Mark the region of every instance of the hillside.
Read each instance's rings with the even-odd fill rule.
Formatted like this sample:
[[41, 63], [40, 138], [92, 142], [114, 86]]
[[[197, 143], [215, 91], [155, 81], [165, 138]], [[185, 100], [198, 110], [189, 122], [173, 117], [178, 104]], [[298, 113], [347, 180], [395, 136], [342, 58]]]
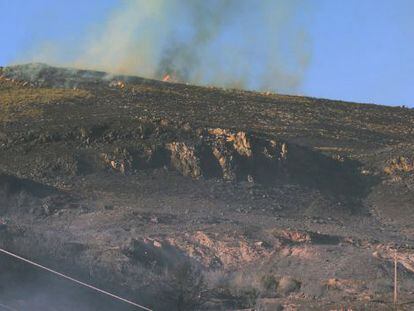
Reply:
[[[400, 302], [409, 301], [414, 291], [414, 215], [412, 211], [414, 179], [414, 109], [352, 103], [322, 99], [195, 86], [92, 71], [50, 67], [42, 63], [0, 68], [0, 246], [48, 265], [158, 310], [235, 310], [255, 307], [259, 310], [331, 310], [346, 306], [358, 309], [387, 310], [392, 303], [393, 249], [398, 248], [400, 267]], [[11, 274], [0, 286], [0, 299], [21, 310], [47, 310], [42, 289], [21, 299], [19, 277], [25, 270], [1, 257]], [[124, 305], [101, 305], [100, 297], [74, 292], [81, 298], [74, 302], [67, 298], [66, 283], [55, 286], [62, 289], [59, 295], [68, 305], [65, 310], [122, 309]], [[55, 282], [33, 272], [29, 283], [37, 289]], [[410, 303], [400, 306], [409, 310]]]

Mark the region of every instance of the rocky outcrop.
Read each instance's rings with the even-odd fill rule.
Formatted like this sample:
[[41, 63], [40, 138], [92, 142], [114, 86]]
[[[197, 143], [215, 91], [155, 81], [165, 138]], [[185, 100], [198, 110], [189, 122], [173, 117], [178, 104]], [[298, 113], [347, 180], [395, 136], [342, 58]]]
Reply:
[[182, 251], [189, 257], [195, 259], [206, 267], [215, 268], [221, 267], [226, 268], [231, 268], [238, 267], [244, 264], [260, 259], [268, 258], [275, 250], [268, 248], [260, 241], [255, 243], [242, 236], [225, 235], [221, 236], [213, 235], [203, 231], [198, 231], [191, 234], [187, 234], [185, 238], [181, 237], [173, 238], [167, 238], [166, 243], [173, 246]]
[[212, 129], [204, 129], [200, 130], [202, 133], [196, 140], [190, 143], [176, 141], [166, 145], [166, 149], [171, 152], [171, 166], [179, 171], [184, 175], [197, 178], [201, 176], [207, 176], [220, 177], [226, 180], [232, 181], [237, 180], [247, 180], [252, 181], [265, 171], [265, 166], [269, 165], [274, 169], [287, 158], [287, 145], [284, 143], [277, 143], [276, 141], [263, 138], [259, 138], [242, 131], [234, 131], [218, 128]]
[[[184, 121], [178, 122], [162, 118], [141, 118], [125, 124], [114, 121], [109, 121], [68, 128], [64, 130], [43, 132], [32, 130], [27, 132], [0, 138], [3, 150], [9, 154], [14, 154], [23, 144], [35, 149], [31, 152], [38, 161], [34, 167], [22, 168], [18, 159], [7, 165], [7, 171], [13, 171], [13, 164], [21, 173], [22, 177], [29, 177], [53, 185], [65, 179], [79, 175], [87, 175], [105, 169], [110, 172], [116, 172], [126, 175], [135, 173], [141, 170], [164, 168], [174, 170], [185, 176], [193, 178], [210, 178], [233, 182], [246, 181], [250, 183], [272, 185], [279, 183], [299, 184], [325, 192], [355, 197], [363, 197], [370, 183], [362, 182], [362, 177], [357, 162], [344, 158], [338, 159], [325, 155], [318, 151], [262, 134], [225, 128], [196, 127]], [[72, 149], [62, 157], [55, 146], [63, 148], [70, 145]], [[45, 153], [43, 148], [49, 148], [49, 152]]]
[[115, 171], [117, 171], [123, 174], [126, 174], [131, 168], [132, 158], [130, 154], [129, 154], [127, 150], [123, 150], [115, 149], [116, 150], [112, 153], [103, 153], [100, 155], [102, 160], [106, 166]]
[[[218, 128], [210, 129], [200, 128], [182, 135], [180, 126], [173, 127], [170, 123], [160, 122], [151, 128], [149, 133], [138, 138], [146, 142], [139, 148], [118, 148], [110, 152], [102, 153], [100, 157], [106, 167], [123, 174], [144, 168], [166, 166], [181, 173], [182, 175], [194, 178], [207, 177], [221, 178], [228, 181], [245, 180], [254, 181], [261, 178], [263, 174], [276, 171], [287, 158], [287, 144], [264, 138], [260, 138], [242, 131], [235, 131]], [[161, 135], [167, 135], [175, 138], [151, 144], [151, 139]], [[91, 144], [90, 138], [87, 144]]]
[[170, 165], [175, 169], [180, 172], [185, 176], [190, 176], [194, 178], [198, 178], [202, 175], [201, 168], [200, 159], [198, 155], [197, 156], [198, 151], [194, 145], [187, 144], [184, 142], [174, 142], [166, 144], [165, 148], [170, 152]]

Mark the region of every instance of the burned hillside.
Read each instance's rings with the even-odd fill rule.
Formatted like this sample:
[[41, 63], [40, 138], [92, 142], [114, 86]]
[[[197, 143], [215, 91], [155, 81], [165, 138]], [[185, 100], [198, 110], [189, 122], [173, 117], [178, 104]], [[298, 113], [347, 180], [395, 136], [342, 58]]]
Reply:
[[[254, 308], [268, 310], [313, 307], [321, 310], [348, 307], [385, 310], [392, 301], [392, 251], [398, 247], [401, 267], [401, 300], [408, 300], [414, 288], [413, 235], [411, 204], [413, 200], [414, 109], [351, 103], [321, 99], [188, 85], [92, 71], [51, 67], [43, 64], [30, 64], [0, 68], [0, 246], [43, 263], [158, 310], [233, 309]], [[16, 286], [0, 286], [0, 298], [25, 311], [36, 299], [31, 297], [26, 302], [16, 298]], [[99, 305], [99, 297], [85, 297], [87, 305]], [[33, 277], [33, 284], [52, 282], [41, 277]], [[174, 293], [180, 290], [184, 298], [178, 302]]]

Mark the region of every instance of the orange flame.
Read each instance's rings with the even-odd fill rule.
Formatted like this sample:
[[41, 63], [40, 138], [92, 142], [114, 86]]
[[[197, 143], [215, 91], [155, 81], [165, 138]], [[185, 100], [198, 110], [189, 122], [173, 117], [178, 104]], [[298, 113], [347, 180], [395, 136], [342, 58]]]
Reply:
[[162, 79], [162, 81], [166, 82], [171, 80], [171, 76], [169, 74], [165, 74]]

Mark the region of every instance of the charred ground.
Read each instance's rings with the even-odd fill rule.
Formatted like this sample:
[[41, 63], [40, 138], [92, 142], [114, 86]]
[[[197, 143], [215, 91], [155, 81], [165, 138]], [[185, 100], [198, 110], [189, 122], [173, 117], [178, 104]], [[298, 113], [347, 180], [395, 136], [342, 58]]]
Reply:
[[[412, 253], [413, 237], [413, 132], [414, 110], [301, 97], [192, 86], [96, 72], [50, 67], [40, 63], [2, 68], [0, 72], [0, 145], [1, 243], [5, 247], [151, 306], [157, 309], [227, 309], [292, 307], [322, 309], [331, 309], [343, 305], [375, 309], [386, 308], [391, 299], [392, 267], [390, 263], [392, 247], [399, 247], [402, 266], [401, 300], [408, 300], [414, 289]], [[11, 294], [15, 289], [2, 286], [0, 297], [21, 308], [29, 308]]]

